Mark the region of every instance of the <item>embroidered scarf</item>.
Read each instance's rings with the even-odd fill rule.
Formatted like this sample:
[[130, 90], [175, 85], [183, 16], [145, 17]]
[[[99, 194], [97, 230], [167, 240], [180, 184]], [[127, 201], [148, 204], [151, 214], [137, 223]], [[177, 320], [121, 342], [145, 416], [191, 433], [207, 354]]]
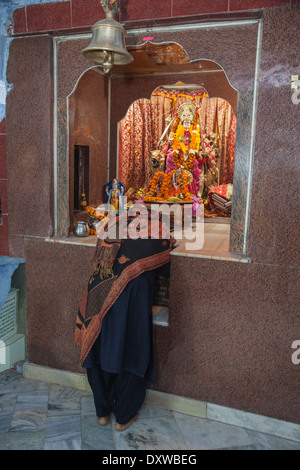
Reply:
[[[142, 238], [134, 239], [129, 238], [123, 239], [116, 237], [112, 239], [98, 240], [93, 260], [91, 274], [77, 312], [75, 335], [75, 342], [80, 348], [80, 360], [83, 362], [101, 331], [102, 320], [129, 282], [144, 272], [158, 268], [170, 261], [171, 239], [162, 239], [162, 225], [159, 221], [159, 236], [155, 239], [150, 238], [151, 224], [148, 220], [148, 224], [140, 228]], [[116, 222], [116, 229], [119, 229], [120, 216]], [[128, 219], [126, 228], [132, 220]], [[146, 239], [146, 231], [148, 236]]]

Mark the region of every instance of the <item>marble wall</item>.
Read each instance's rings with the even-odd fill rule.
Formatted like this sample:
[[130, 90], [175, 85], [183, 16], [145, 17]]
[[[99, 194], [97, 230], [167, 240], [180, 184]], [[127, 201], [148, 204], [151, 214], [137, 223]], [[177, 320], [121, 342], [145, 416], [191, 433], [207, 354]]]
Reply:
[[10, 54], [7, 69], [7, 79], [14, 86], [7, 96], [6, 127], [7, 176], [9, 219], [9, 242], [10, 256], [25, 258], [24, 241], [24, 235], [39, 237], [52, 236], [53, 232], [53, 99], [52, 40], [47, 35], [22, 39], [15, 39], [10, 46]]
[[80, 368], [79, 352], [75, 345], [74, 339], [75, 329], [75, 323], [78, 307], [86, 285], [95, 248], [90, 247], [49, 242], [35, 238], [25, 238], [26, 252], [26, 274], [27, 298], [28, 360], [33, 363], [68, 371], [83, 372]]
[[[295, 3], [284, 7], [265, 9], [264, 14], [256, 123], [255, 148], [251, 178], [241, 180], [251, 185], [251, 198], [247, 255], [251, 260], [249, 264], [173, 256], [171, 268], [169, 328], [155, 327], [155, 340], [157, 374], [156, 389], [162, 391], [299, 423], [299, 366], [291, 363], [292, 342], [299, 339], [299, 223], [297, 217], [297, 197], [299, 176], [298, 131], [299, 105], [292, 104], [290, 88], [290, 75], [300, 73], [298, 62], [299, 40], [298, 29], [300, 7]], [[73, 343], [74, 325], [78, 303], [85, 285], [94, 248], [46, 242], [45, 238], [53, 234], [53, 193], [52, 102], [53, 91], [52, 72], [52, 42], [47, 35], [12, 40], [7, 77], [14, 86], [7, 99], [7, 161], [8, 207], [10, 218], [10, 252], [12, 256], [26, 257], [27, 310], [28, 326], [28, 360], [33, 363], [70, 371], [80, 371], [77, 351]], [[199, 48], [224, 67], [230, 81], [239, 91], [238, 114], [243, 117], [239, 125], [238, 146], [240, 150], [240, 173], [248, 176], [252, 102], [257, 32], [256, 28], [234, 32], [236, 41], [232, 42], [228, 36], [224, 41], [216, 31], [212, 42], [205, 31], [194, 49], [193, 37], [187, 36], [183, 45], [194, 58], [199, 58]], [[58, 83], [59, 155], [67, 157], [66, 98], [72, 93], [78, 77], [89, 67], [79, 53], [84, 44], [74, 41], [59, 43], [58, 68], [59, 79]], [[58, 189], [68, 199], [66, 182], [67, 160], [60, 160], [62, 167]], [[234, 244], [240, 247], [244, 228], [243, 219], [236, 219]], [[234, 201], [236, 207], [244, 208], [244, 201]], [[62, 207], [60, 221], [64, 220], [66, 208]], [[73, 65], [65, 60], [66, 53]], [[245, 194], [246, 185], [239, 192]], [[175, 40], [177, 32], [169, 40]]]
[[299, 159], [299, 118], [300, 104], [294, 104], [292, 100], [291, 83], [291, 75], [300, 75], [299, 53], [300, 43], [299, 31], [300, 11], [300, 3], [294, 7], [286, 7], [265, 10], [264, 18], [259, 83], [258, 107], [256, 121], [255, 152], [253, 166], [253, 173], [250, 220], [248, 246], [248, 253], [253, 262], [284, 266], [299, 267], [300, 254], [299, 205], [298, 201], [300, 168]]
[[299, 271], [286, 267], [275, 267], [267, 264], [227, 262], [172, 256], [171, 266], [169, 328], [155, 328], [156, 380], [155, 388], [161, 391], [188, 397], [289, 421], [300, 423], [299, 394], [299, 366], [293, 364], [291, 357], [294, 350], [290, 348], [294, 340], [299, 338]]
[[1, 208], [0, 236], [0, 256], [8, 256], [9, 252], [8, 231], [8, 216], [7, 193], [7, 179], [6, 156], [6, 131], [5, 118], [0, 123], [0, 186]]

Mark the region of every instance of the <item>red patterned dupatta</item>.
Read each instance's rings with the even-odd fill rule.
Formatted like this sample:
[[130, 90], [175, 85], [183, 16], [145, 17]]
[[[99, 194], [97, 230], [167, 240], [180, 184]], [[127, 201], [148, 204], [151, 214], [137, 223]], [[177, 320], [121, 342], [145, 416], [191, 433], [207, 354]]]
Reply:
[[[170, 261], [171, 240], [162, 238], [162, 226], [157, 227], [161, 236], [155, 239], [150, 238], [152, 224], [148, 222], [144, 227], [140, 227], [140, 235], [145, 238], [131, 239], [122, 239], [118, 238], [112, 239], [98, 240], [93, 262], [91, 274], [77, 313], [75, 335], [75, 342], [81, 348], [80, 359], [83, 362], [101, 331], [102, 320], [129, 282], [144, 272], [159, 268]], [[127, 228], [133, 220], [127, 219]], [[117, 223], [121, 222], [119, 217]]]

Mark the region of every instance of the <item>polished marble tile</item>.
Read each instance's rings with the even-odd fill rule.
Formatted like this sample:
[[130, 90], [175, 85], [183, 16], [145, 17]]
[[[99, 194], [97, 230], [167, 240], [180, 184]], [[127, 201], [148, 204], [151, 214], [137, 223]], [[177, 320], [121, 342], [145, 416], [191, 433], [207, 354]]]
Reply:
[[47, 408], [45, 407], [43, 408], [27, 409], [23, 409], [15, 410], [11, 423], [9, 431], [40, 431], [44, 429], [46, 425], [47, 417]]
[[227, 424], [216, 422], [201, 418], [193, 417], [179, 413], [174, 412], [174, 416], [179, 429], [189, 450], [201, 450], [218, 449], [235, 446], [248, 446], [254, 444], [246, 431]]
[[39, 381], [41, 380], [36, 380], [35, 382], [36, 386], [35, 384], [35, 390], [45, 390], [49, 391], [51, 387], [51, 384], [47, 382]]
[[79, 398], [79, 400], [82, 396], [86, 396], [90, 395], [90, 393], [84, 390], [77, 389], [69, 386], [66, 386], [55, 384], [50, 385], [49, 400], [72, 399]]
[[155, 406], [144, 404], [140, 410], [139, 413], [139, 419], [155, 418], [160, 417], [167, 417], [171, 418], [173, 416], [172, 411], [162, 408]]
[[47, 391], [39, 390], [41, 391], [36, 391], [20, 392], [17, 397], [15, 409], [18, 410], [24, 410], [40, 408], [47, 408], [48, 404], [48, 393]]
[[[73, 388], [26, 379], [10, 370], [7, 374], [0, 374], [0, 450], [108, 450], [194, 450], [198, 449], [235, 450], [300, 450], [300, 442], [296, 441], [299, 426], [251, 414], [247, 414], [216, 405], [208, 405], [208, 415], [216, 419], [206, 419], [172, 411], [145, 403], [140, 411], [138, 420], [122, 433], [114, 431], [115, 419], [113, 414], [106, 427], [98, 426], [92, 393]], [[268, 433], [263, 433], [248, 428], [255, 425], [264, 423]], [[290, 431], [290, 439], [280, 437], [280, 432]]]
[[247, 433], [252, 440], [256, 450], [300, 450], [300, 442], [293, 441], [266, 434], [253, 431], [247, 429]]
[[235, 409], [233, 409], [213, 404], [207, 404], [207, 418], [217, 421], [224, 422], [237, 426], [268, 434], [295, 441], [300, 442], [300, 428], [299, 424], [295, 424], [264, 416]]
[[24, 381], [23, 377], [20, 377], [20, 374], [15, 375], [11, 375], [8, 379], [9, 380], [4, 380], [0, 378], [0, 389], [1, 393], [9, 393], [22, 391], [31, 391], [35, 390], [36, 386], [36, 384], [34, 380], [26, 379], [28, 380]]
[[64, 415], [80, 414], [80, 401], [81, 397], [84, 392], [78, 389], [75, 389], [71, 387], [66, 387], [59, 385], [53, 385], [50, 390], [49, 394], [48, 413], [49, 417]]
[[9, 432], [0, 434], [0, 450], [41, 450], [43, 449], [45, 433], [44, 430], [35, 432], [27, 431], [20, 432]]
[[91, 394], [92, 395], [82, 397], [81, 400], [81, 415], [89, 415], [96, 416], [95, 404], [94, 403], [93, 395]]
[[2, 394], [0, 390], [0, 416], [2, 412], [9, 411], [13, 411], [16, 403], [17, 395], [16, 393], [4, 393]]
[[238, 451], [245, 450], [249, 451], [252, 450], [257, 450], [255, 446], [256, 445], [251, 445], [247, 446], [243, 446], [233, 447], [229, 447], [218, 449], [219, 451], [223, 451], [225, 450], [230, 451], [234, 451], [234, 450]]
[[169, 417], [165, 416], [160, 416], [156, 418], [143, 419], [138, 418], [129, 428], [122, 432], [116, 432], [113, 425], [113, 432], [115, 444], [117, 450], [186, 450], [187, 447], [183, 440], [173, 416]]
[[74, 399], [61, 399], [58, 401], [49, 401], [48, 410], [48, 416], [50, 417], [62, 415], [71, 415], [80, 413], [80, 401], [79, 397]]
[[48, 444], [51, 442], [62, 440], [70, 440], [77, 439], [81, 437], [81, 429], [80, 414], [75, 415], [55, 416], [51, 416], [47, 418], [46, 433], [46, 443]]
[[110, 420], [106, 426], [99, 426], [97, 423], [97, 418], [94, 412], [94, 415], [85, 415], [81, 417], [82, 439], [82, 450], [114, 450], [115, 448], [113, 438], [112, 425]]
[[12, 382], [16, 380], [23, 379], [17, 371], [13, 369], [12, 369], [5, 371], [0, 374], [0, 389], [2, 389], [2, 387], [5, 387]]
[[78, 438], [68, 439], [62, 439], [55, 441], [46, 441], [44, 445], [43, 450], [81, 450], [81, 439], [79, 436]]
[[8, 432], [11, 424], [13, 414], [12, 411], [4, 411], [0, 413], [0, 432]]

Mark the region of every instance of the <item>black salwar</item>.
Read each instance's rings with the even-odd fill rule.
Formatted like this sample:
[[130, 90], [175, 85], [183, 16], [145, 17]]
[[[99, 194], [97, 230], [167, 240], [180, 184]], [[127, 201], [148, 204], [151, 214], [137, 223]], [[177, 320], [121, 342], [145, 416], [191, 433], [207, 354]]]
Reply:
[[146, 393], [146, 379], [135, 375], [127, 371], [117, 374], [110, 373], [103, 371], [99, 365], [87, 368], [87, 375], [89, 383], [93, 392], [95, 406], [97, 417], [103, 417], [107, 416], [112, 412], [114, 413], [116, 420], [119, 424], [126, 424], [134, 417], [143, 404]]
[[87, 375], [94, 397], [97, 417], [104, 417], [113, 412], [119, 424], [125, 424], [134, 417], [144, 402], [146, 391], [147, 381], [154, 383], [154, 357], [152, 311], [155, 278], [156, 274], [168, 277], [169, 273], [169, 263], [158, 269], [143, 273], [129, 283], [103, 319], [101, 331], [85, 360], [83, 364], [87, 371]]

